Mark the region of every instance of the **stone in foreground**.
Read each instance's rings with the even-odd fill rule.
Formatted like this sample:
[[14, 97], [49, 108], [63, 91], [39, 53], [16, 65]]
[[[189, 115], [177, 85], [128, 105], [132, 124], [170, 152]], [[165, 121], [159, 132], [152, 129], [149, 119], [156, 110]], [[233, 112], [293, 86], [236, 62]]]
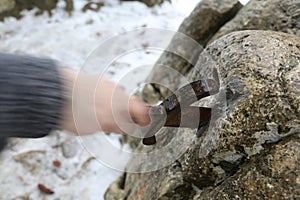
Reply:
[[[264, 199], [281, 198], [294, 199], [299, 198], [300, 194], [299, 176], [300, 172], [300, 81], [300, 38], [293, 35], [269, 31], [244, 31], [242, 32], [234, 32], [219, 39], [209, 45], [200, 56], [196, 66], [188, 75], [190, 81], [197, 80], [204, 77], [218, 79], [221, 86], [221, 93], [215, 97], [215, 114], [208, 129], [202, 130], [198, 137], [189, 130], [185, 129], [176, 135], [176, 131], [172, 129], [162, 129], [159, 134], [158, 143], [155, 147], [157, 151], [171, 142], [173, 145], [163, 159], [157, 160], [151, 159], [138, 162], [130, 161], [126, 169], [131, 169], [135, 164], [142, 168], [147, 165], [154, 166], [168, 159], [177, 150], [182, 146], [187, 146], [187, 150], [170, 165], [153, 172], [138, 174], [127, 173], [110, 187], [106, 193], [106, 199], [206, 199], [224, 198], [233, 199], [243, 198]], [[139, 146], [136, 150], [142, 150], [144, 146]]]

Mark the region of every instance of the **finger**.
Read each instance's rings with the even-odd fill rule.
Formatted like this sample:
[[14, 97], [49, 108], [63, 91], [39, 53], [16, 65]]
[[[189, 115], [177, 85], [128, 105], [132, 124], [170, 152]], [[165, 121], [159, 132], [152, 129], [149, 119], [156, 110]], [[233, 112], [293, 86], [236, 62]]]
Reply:
[[134, 122], [142, 126], [145, 126], [149, 124], [151, 120], [149, 114], [149, 107], [143, 102], [134, 96], [132, 96], [129, 101], [129, 112], [131, 117]]

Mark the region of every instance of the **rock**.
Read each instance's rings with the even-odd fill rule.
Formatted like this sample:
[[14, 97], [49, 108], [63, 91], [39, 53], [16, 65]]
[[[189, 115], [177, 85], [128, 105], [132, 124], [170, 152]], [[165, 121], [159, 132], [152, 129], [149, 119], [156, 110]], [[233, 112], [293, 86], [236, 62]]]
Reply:
[[73, 0], [65, 0], [66, 4], [65, 10], [69, 13], [70, 16], [71, 14], [74, 9], [74, 5]]
[[15, 1], [13, 0], [0, 0], [0, 20], [4, 20], [3, 19], [7, 14], [8, 13], [12, 11], [10, 10], [13, 10], [15, 6]]
[[[22, 17], [22, 15], [20, 14], [22, 10], [30, 10], [36, 7], [39, 10], [36, 12], [36, 16], [37, 15], [41, 14], [46, 11], [49, 15], [50, 17], [52, 14], [52, 10], [56, 8], [58, 1], [59, 0], [0, 0], [0, 20], [2, 20], [6, 17], [11, 16], [15, 17], [18, 19]], [[64, 0], [66, 4], [66, 7], [65, 9], [70, 15], [74, 8], [73, 1], [74, 0]]]
[[126, 178], [126, 173], [124, 173], [112, 184], [111, 184], [107, 191], [105, 193], [105, 198], [110, 200], [113, 199], [119, 200], [120, 199], [124, 198], [125, 195], [123, 190], [119, 190], [121, 189], [119, 188], [124, 189], [124, 182]]
[[46, 151], [38, 150], [34, 150], [36, 151], [30, 151], [26, 152], [13, 156], [13, 159], [17, 162], [18, 162], [26, 168], [27, 168], [29, 172], [33, 173], [33, 174], [40, 169], [40, 167], [47, 165], [46, 161], [43, 159], [46, 155]]
[[[238, 0], [227, 0], [223, 1], [213, 0], [202, 0], [196, 7], [190, 15], [184, 20], [179, 29], [179, 34], [175, 35], [166, 51], [162, 55], [156, 63], [152, 72], [149, 76], [147, 81], [154, 84], [148, 84], [144, 89], [142, 93], [143, 99], [149, 103], [155, 103], [159, 100], [162, 99], [170, 94], [170, 90], [174, 90], [180, 81], [177, 73], [171, 73], [169, 69], [163, 70], [164, 65], [182, 74], [184, 74], [191, 69], [202, 50], [201, 45], [204, 47], [211, 38], [218, 30], [221, 27], [228, 21], [233, 18], [238, 11], [242, 6]], [[183, 38], [183, 34], [191, 38], [189, 39]], [[159, 85], [154, 83], [161, 83]]]
[[277, 0], [251, 0], [244, 8], [240, 10], [238, 14], [229, 22], [221, 28], [211, 41], [213, 41], [218, 38], [234, 31], [243, 30], [268, 30], [279, 31], [287, 33], [294, 34], [300, 36], [300, 0], [283, 0], [285, 1]]
[[274, 199], [298, 199], [300, 196], [300, 189], [299, 185], [300, 175], [300, 167], [299, 163], [300, 155], [300, 138], [295, 137], [285, 141], [281, 142], [273, 147], [268, 148], [262, 151], [261, 155], [254, 156], [231, 177], [215, 188], [204, 190], [202, 194], [198, 196], [198, 198], [213, 199], [259, 199], [263, 198]]
[[62, 152], [64, 157], [67, 158], [73, 158], [78, 152], [78, 143], [75, 139], [71, 138], [70, 139], [65, 141], [62, 145]]
[[18, 18], [18, 19], [22, 17], [23, 16], [19, 13], [23, 10], [30, 10], [34, 8], [35, 7], [36, 7], [40, 10], [35, 14], [41, 14], [45, 11], [47, 11], [50, 16], [51, 14], [51, 10], [55, 8], [58, 1], [58, 0], [17, 0], [14, 5], [11, 9], [4, 12], [0, 15], [0, 20], [2, 20], [5, 18], [3, 17], [12, 16]]
[[42, 14], [45, 10], [49, 15], [50, 17], [52, 14], [52, 9], [56, 8], [56, 6], [58, 2], [58, 0], [35, 0], [34, 3], [34, 4], [38, 9], [39, 7], [39, 11], [35, 14]]
[[0, 13], [7, 12], [11, 10], [15, 7], [15, 1], [13, 0], [0, 0]]
[[82, 8], [82, 12], [87, 12], [85, 11], [89, 10], [97, 12], [101, 9], [102, 6], [103, 8], [104, 4], [103, 2], [89, 2]]
[[[146, 169], [149, 165], [153, 169], [168, 160], [172, 160], [171, 164], [152, 172], [144, 173], [127, 173], [106, 194], [106, 199], [199, 199], [264, 198], [268, 199], [279, 198], [296, 198], [300, 196], [299, 174], [300, 118], [300, 38], [294, 35], [269, 31], [243, 31], [230, 34], [223, 37], [210, 44], [201, 54], [195, 68], [189, 72], [188, 79], [193, 80], [205, 77], [218, 79], [221, 86], [220, 93], [213, 97], [217, 103], [213, 111], [214, 114], [208, 129], [202, 129], [198, 132], [199, 138], [188, 129], [176, 129], [166, 128], [159, 131], [157, 139], [157, 146], [151, 148], [140, 145], [137, 150], [150, 152], [154, 150], [158, 152], [152, 158], [132, 160], [127, 164], [127, 169]], [[174, 155], [183, 147], [187, 147], [181, 156]], [[113, 194], [123, 194], [117, 197]]]

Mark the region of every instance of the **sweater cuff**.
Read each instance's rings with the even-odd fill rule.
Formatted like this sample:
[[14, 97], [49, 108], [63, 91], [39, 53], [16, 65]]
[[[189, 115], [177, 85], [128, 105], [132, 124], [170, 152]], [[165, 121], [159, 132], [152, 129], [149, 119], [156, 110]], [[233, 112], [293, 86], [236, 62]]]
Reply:
[[4, 54], [0, 54], [0, 127], [0, 137], [18, 137], [35, 138], [45, 136], [58, 127], [59, 123], [61, 120], [64, 99], [62, 83], [62, 78], [58, 71], [56, 62], [50, 59], [44, 59], [18, 55]]

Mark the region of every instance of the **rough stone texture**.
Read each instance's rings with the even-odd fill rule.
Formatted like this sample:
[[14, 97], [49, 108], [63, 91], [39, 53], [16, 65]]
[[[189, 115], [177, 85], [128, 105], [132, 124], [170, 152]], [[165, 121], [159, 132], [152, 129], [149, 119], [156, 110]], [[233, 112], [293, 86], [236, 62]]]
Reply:
[[270, 30], [283, 32], [293, 34], [300, 36], [300, 1], [298, 0], [251, 0], [244, 8], [240, 10], [238, 14], [229, 22], [221, 28], [211, 41], [213, 41], [218, 38], [234, 31], [243, 30]]
[[0, 13], [6, 12], [11, 10], [13, 9], [15, 5], [15, 1], [13, 0], [0, 0]]
[[15, 3], [16, 4], [14, 0], [0, 0], [0, 20], [3, 20], [5, 16], [9, 16], [9, 12], [10, 14], [15, 7]]
[[[217, 0], [202, 0], [196, 7], [190, 15], [190, 16], [185, 19], [178, 30], [179, 34], [175, 35], [166, 51], [162, 55], [155, 65], [154, 69], [147, 79], [154, 84], [148, 84], [144, 89], [142, 93], [143, 99], [149, 103], [155, 103], [160, 99], [162, 99], [170, 94], [170, 90], [174, 90], [180, 81], [180, 77], [175, 73], [171, 73], [170, 70], [163, 70], [162, 66], [170, 67], [181, 74], [184, 74], [195, 65], [198, 57], [202, 50], [200, 45], [205, 46], [211, 38], [218, 30], [221, 27], [228, 21], [234, 17], [234, 16], [242, 6], [238, 0], [225, 0], [221, 1]], [[191, 41], [185, 38], [180, 34], [185, 34], [186, 36], [190, 37]], [[161, 83], [161, 85], [158, 85], [154, 83]]]
[[[125, 174], [106, 192], [106, 199], [241, 199], [246, 198], [251, 199], [296, 199], [300, 197], [299, 171], [300, 161], [300, 70], [300, 38], [289, 34], [267, 31], [246, 31], [232, 33], [210, 44], [200, 56], [194, 70], [189, 73], [189, 80], [199, 79], [204, 76], [217, 78], [221, 85], [221, 93], [214, 97], [216, 104], [210, 127], [199, 132], [199, 138], [187, 129], [162, 129], [159, 134], [157, 146], [153, 147], [157, 150], [169, 143], [175, 141], [174, 146], [170, 147], [169, 154], [174, 154], [174, 150], [178, 150], [182, 146], [187, 146], [187, 151], [170, 165], [157, 171], [141, 174]], [[157, 160], [151, 159], [137, 163], [133, 161], [128, 164], [127, 169], [131, 168], [135, 164], [142, 168], [147, 165], [153, 166], [168, 159], [168, 154], [164, 154], [162, 158]], [[144, 149], [140, 145], [138, 149]], [[174, 136], [178, 130], [179, 134]]]
[[39, 14], [40, 14], [44, 12], [45, 11], [47, 11], [50, 16], [51, 14], [51, 10], [55, 8], [58, 1], [59, 0], [12, 0], [13, 3], [14, 1], [14, 6], [9, 9], [2, 12], [0, 12], [0, 20], [2, 20], [7, 16], [12, 16], [17, 18], [21, 18], [22, 17], [20, 13], [23, 10], [30, 10], [34, 8], [35, 7], [36, 7], [40, 10], [36, 13]]
[[299, 163], [300, 155], [300, 137], [293, 137], [286, 141], [280, 143], [273, 147], [267, 148], [258, 156], [254, 156], [235, 174], [214, 189], [210, 188], [204, 191], [198, 198], [215, 199], [300, 199], [300, 190], [299, 186], [300, 182], [300, 167]]
[[[23, 16], [19, 13], [23, 10], [30, 10], [34, 8], [38, 8], [39, 9], [36, 14], [42, 14], [45, 10], [51, 17], [52, 13], [52, 10], [57, 7], [56, 6], [58, 2], [58, 0], [0, 0], [0, 20], [2, 20], [6, 17], [11, 16], [18, 18], [20, 18]], [[70, 15], [73, 9], [73, 0], [65, 0], [66, 3], [66, 7], [65, 9]]]

